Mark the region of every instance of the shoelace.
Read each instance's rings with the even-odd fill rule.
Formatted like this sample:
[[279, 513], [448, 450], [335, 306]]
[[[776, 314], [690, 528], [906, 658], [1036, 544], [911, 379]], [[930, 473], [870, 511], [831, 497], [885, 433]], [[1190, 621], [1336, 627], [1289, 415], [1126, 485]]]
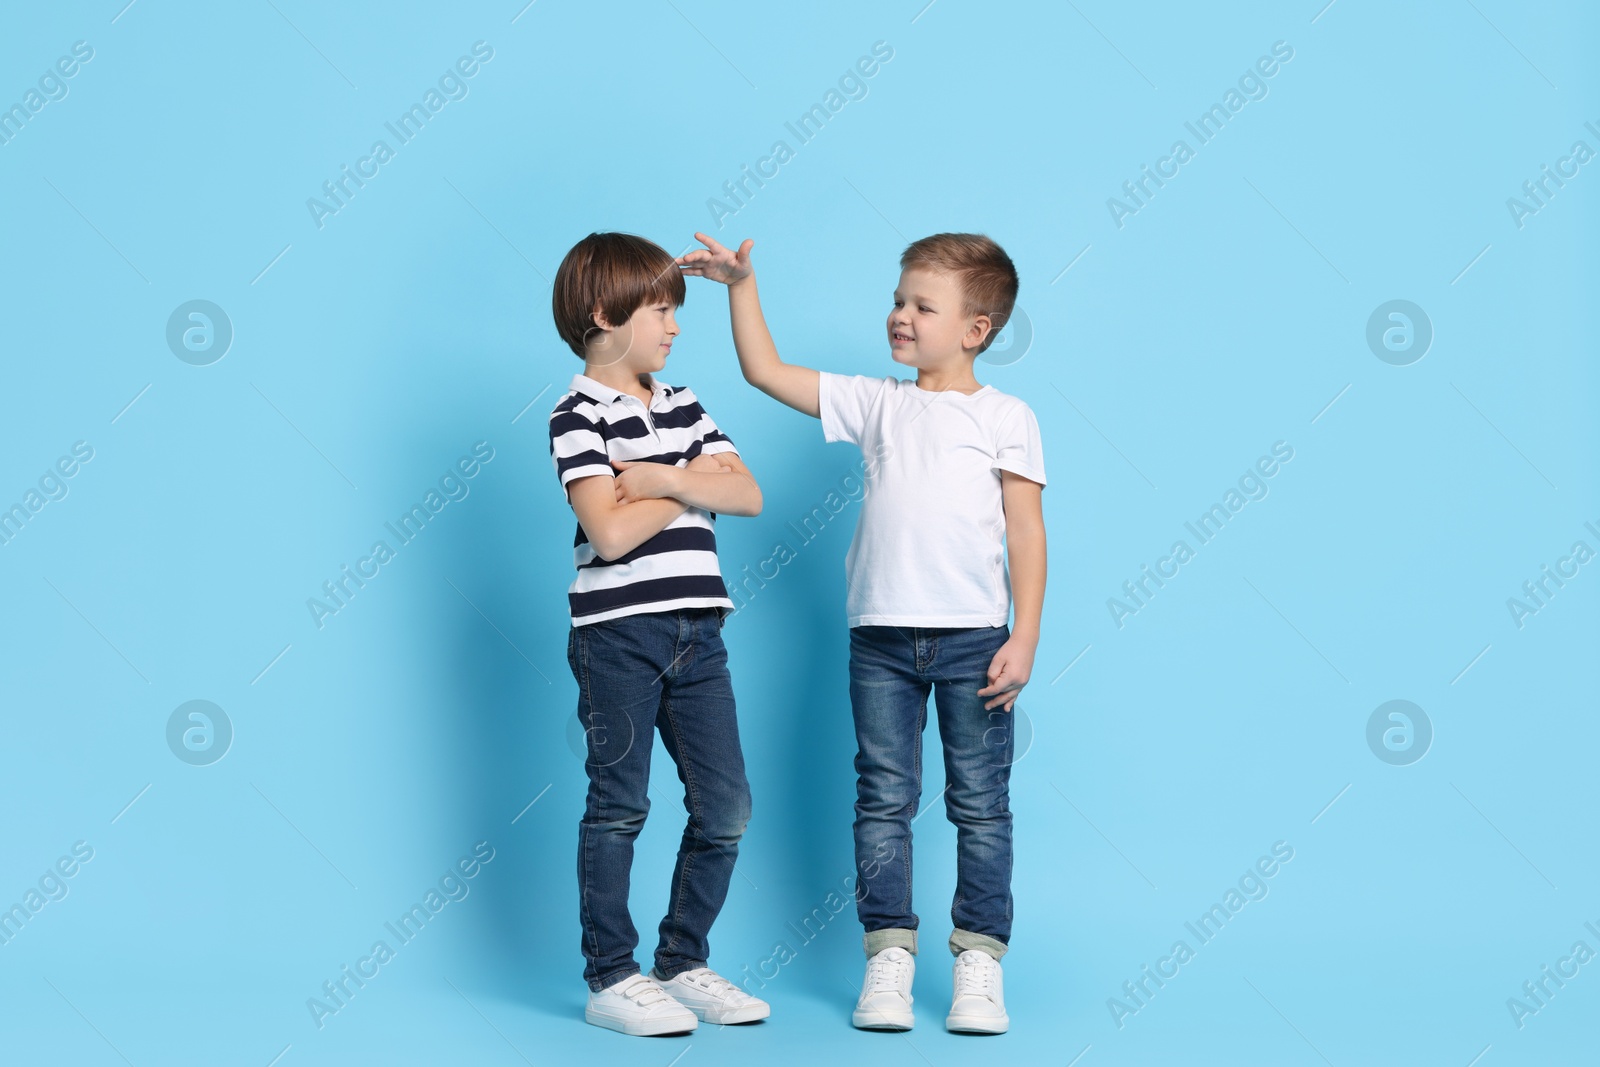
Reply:
[[670, 996], [658, 984], [642, 975], [637, 975], [634, 979], [617, 990], [618, 994], [636, 1003], [642, 1007], [648, 1007], [665, 1001]]
[[956, 996], [973, 995], [993, 999], [996, 968], [993, 964], [981, 962], [976, 963], [958, 960], [955, 970], [954, 991]]
[[702, 968], [681, 973], [677, 977], [720, 999], [742, 999], [748, 996], [728, 979], [707, 968]]
[[908, 961], [901, 959], [896, 960], [874, 960], [868, 970], [865, 995], [884, 991], [903, 992], [905, 984], [905, 978], [908, 968]]

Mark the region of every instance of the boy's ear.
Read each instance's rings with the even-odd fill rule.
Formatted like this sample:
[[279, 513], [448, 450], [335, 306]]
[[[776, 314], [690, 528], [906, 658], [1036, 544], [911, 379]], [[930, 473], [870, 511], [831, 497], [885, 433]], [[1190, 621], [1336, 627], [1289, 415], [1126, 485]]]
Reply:
[[971, 347], [976, 348], [981, 347], [988, 335], [998, 328], [988, 313], [979, 313], [974, 319], [967, 332], [967, 338], [975, 338]]
[[595, 326], [603, 330], [609, 330], [615, 328], [607, 320], [601, 306], [597, 303], [593, 308], [591, 314], [591, 320]]

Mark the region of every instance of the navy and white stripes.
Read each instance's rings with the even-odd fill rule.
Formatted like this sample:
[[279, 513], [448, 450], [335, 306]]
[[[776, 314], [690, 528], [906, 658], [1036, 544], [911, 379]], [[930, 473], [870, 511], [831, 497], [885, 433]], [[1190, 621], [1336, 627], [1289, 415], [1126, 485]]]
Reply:
[[[550, 415], [550, 450], [556, 472], [564, 488], [577, 478], [616, 475], [612, 460], [658, 462], [682, 467], [697, 455], [737, 451], [732, 441], [720, 431], [690, 390], [653, 381], [650, 405], [579, 373]], [[610, 561], [598, 557], [579, 523], [574, 542], [576, 578], [568, 590], [572, 625], [582, 625], [637, 613], [669, 611], [689, 607], [733, 608], [720, 572], [713, 526], [715, 515], [692, 506], [654, 536], [629, 553]]]

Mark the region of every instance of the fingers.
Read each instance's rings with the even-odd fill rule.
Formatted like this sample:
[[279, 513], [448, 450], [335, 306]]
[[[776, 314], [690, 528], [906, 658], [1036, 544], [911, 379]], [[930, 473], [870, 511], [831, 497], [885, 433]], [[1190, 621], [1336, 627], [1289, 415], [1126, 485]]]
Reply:
[[[693, 236], [703, 244], [707, 246], [711, 254], [728, 251], [714, 239], [708, 235], [697, 231]], [[702, 254], [697, 251], [693, 254]]]
[[[989, 689], [993, 689], [1000, 679], [1005, 675], [1007, 664], [1001, 649], [992, 659], [986, 671], [986, 675], [990, 683]], [[984, 694], [984, 690], [979, 690], [980, 694]]]
[[1008, 686], [991, 699], [985, 702], [985, 710], [991, 710], [998, 705], [1004, 705], [1004, 710], [1010, 712], [1020, 692], [1021, 685], [1013, 684]]
[[1026, 679], [1020, 679], [1002, 670], [991, 684], [978, 690], [977, 694], [981, 696], [992, 696], [999, 695], [1003, 698], [1004, 694], [1013, 693], [1020, 690], [1026, 683]]
[[611, 460], [613, 466], [618, 468], [619, 473], [614, 480], [615, 497], [618, 504], [629, 503], [638, 498], [632, 490], [633, 483], [632, 479], [623, 477], [621, 473], [628, 468], [638, 465], [638, 461]]
[[717, 242], [714, 238], [697, 231], [694, 236], [705, 245], [705, 249], [692, 250], [676, 258], [675, 262], [680, 265], [704, 263], [719, 260], [747, 260], [754, 243], [753, 239], [745, 239], [740, 245], [736, 253]]
[[993, 684], [978, 690], [978, 696], [992, 698], [985, 702], [984, 708], [989, 711], [1002, 704], [1005, 712], [1011, 712], [1021, 691], [1028, 681], [1026, 677], [1019, 678], [1003, 672]]

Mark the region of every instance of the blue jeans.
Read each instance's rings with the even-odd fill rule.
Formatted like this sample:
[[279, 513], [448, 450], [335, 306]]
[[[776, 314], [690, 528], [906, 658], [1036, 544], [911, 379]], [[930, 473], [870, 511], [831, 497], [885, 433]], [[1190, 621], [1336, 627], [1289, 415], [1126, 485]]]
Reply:
[[677, 856], [667, 913], [660, 926], [654, 966], [665, 979], [707, 963], [709, 930], [724, 902], [751, 807], [719, 614], [713, 607], [631, 615], [576, 627], [569, 632], [568, 660], [579, 688], [578, 714], [585, 728], [589, 787], [579, 833], [578, 871], [585, 980], [594, 992], [641, 970], [633, 957], [639, 938], [627, 908], [634, 844], [650, 806], [648, 787], [654, 732], [657, 728], [682, 780], [688, 819]]
[[987, 711], [977, 690], [989, 684], [986, 673], [992, 658], [1009, 637], [1009, 628], [919, 628], [859, 625], [850, 629], [850, 689], [858, 749], [855, 765], [858, 776], [854, 828], [857, 875], [856, 901], [868, 955], [895, 944], [915, 952], [918, 918], [912, 908], [912, 819], [918, 810], [922, 781], [921, 744], [931, 689], [936, 706], [948, 788], [944, 797], [946, 815], [957, 829], [957, 881], [952, 908], [952, 952], [975, 947], [998, 957], [1004, 954], [1011, 932], [1012, 817], [1009, 807], [1009, 780], [1014, 748], [1012, 715], [999, 706]]

